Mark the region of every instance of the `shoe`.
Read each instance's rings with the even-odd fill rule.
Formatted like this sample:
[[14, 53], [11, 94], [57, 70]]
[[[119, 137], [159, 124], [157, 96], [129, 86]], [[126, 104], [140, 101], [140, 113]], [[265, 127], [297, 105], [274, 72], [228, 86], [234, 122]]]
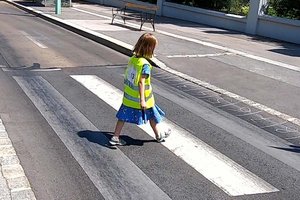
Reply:
[[162, 135], [161, 133], [159, 137], [156, 137], [156, 141], [159, 143], [166, 141], [165, 140], [163, 136]]
[[168, 130], [163, 133], [165, 134], [160, 133], [159, 137], [156, 137], [156, 141], [159, 143], [166, 141], [165, 140], [165, 138], [169, 137], [171, 133], [171, 129], [168, 129]]
[[126, 142], [118, 137], [114, 136], [113, 136], [109, 142], [111, 145], [120, 145], [121, 146], [126, 145]]

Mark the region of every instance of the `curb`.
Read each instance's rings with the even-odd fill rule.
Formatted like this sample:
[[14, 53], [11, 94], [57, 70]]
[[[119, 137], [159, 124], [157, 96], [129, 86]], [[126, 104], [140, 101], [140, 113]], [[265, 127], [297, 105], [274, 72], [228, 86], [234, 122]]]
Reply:
[[[32, 8], [26, 7], [14, 2], [13, 0], [3, 0], [27, 12], [45, 20], [64, 28], [96, 42], [126, 55], [130, 57], [133, 55], [133, 51], [132, 53], [133, 46], [121, 41], [116, 39], [97, 32], [81, 27], [71, 23], [65, 22], [59, 18], [53, 16], [34, 9]], [[151, 64], [157, 67], [164, 69], [167, 67], [164, 63], [153, 57], [149, 60]]]
[[129, 56], [132, 56], [132, 46], [123, 42], [110, 37], [84, 28], [70, 23], [64, 22], [60, 19], [58, 18], [34, 9], [23, 6], [11, 0], [3, 0], [27, 12], [52, 23], [60, 26], [66, 29], [76, 33], [87, 38], [104, 45], [117, 51]]
[[[133, 46], [116, 39], [97, 32], [81, 27], [71, 23], [65, 22], [59, 18], [53, 16], [34, 9], [32, 8], [21, 5], [11, 0], [3, 0], [27, 12], [45, 20], [71, 31], [96, 42], [124, 54], [130, 57], [133, 55], [132, 48], [133, 50]], [[156, 58], [152, 58], [149, 60], [151, 64], [155, 66], [163, 69], [167, 67], [166, 66], [163, 62], [160, 61]]]

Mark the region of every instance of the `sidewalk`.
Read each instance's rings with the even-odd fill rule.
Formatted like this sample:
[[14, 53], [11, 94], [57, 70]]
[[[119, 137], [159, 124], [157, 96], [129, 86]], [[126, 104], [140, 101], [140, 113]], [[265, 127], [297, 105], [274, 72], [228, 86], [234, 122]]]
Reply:
[[[179, 20], [168, 18], [157, 17], [156, 22], [156, 30], [155, 34], [160, 42], [156, 52], [157, 58], [161, 61], [165, 60], [164, 56], [175, 55], [193, 55], [212, 54], [228, 52], [248, 57], [257, 60], [273, 64], [296, 67], [300, 70], [300, 45], [271, 40], [264, 38], [253, 37], [234, 32]], [[151, 24], [144, 24], [143, 31], [139, 31], [139, 23], [130, 21], [125, 24], [119, 19], [115, 20], [113, 25], [110, 24], [111, 20], [111, 7], [89, 3], [73, 3], [73, 7], [69, 8], [63, 6], [61, 15], [55, 15], [55, 9], [52, 7], [39, 7], [29, 2], [15, 1], [26, 9], [32, 9], [33, 13], [38, 13], [49, 19], [52, 15], [52, 21], [55, 20], [70, 25], [74, 25], [80, 29], [87, 32], [91, 31], [97, 33], [101, 33], [96, 37], [102, 37], [109, 36], [109, 46], [119, 42], [112, 39], [116, 39], [127, 44], [122, 44], [125, 48], [129, 48], [134, 45], [138, 37], [145, 31], [152, 31]]]

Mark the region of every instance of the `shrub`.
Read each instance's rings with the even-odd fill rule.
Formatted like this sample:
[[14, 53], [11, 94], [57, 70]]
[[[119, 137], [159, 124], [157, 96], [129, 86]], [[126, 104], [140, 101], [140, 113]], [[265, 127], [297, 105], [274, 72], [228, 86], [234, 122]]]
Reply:
[[190, 6], [199, 7], [204, 9], [208, 9], [222, 12], [234, 14], [243, 15], [247, 15], [249, 11], [249, 0], [166, 0], [169, 2], [177, 3]]
[[283, 17], [292, 19], [296, 19], [300, 20], [300, 0], [269, 0], [266, 10], [266, 14], [268, 15], [280, 17]]

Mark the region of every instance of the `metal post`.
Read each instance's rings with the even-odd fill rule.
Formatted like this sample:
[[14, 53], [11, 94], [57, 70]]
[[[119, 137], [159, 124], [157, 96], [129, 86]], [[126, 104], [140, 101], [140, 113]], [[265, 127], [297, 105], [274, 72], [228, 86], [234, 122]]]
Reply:
[[55, 9], [55, 14], [60, 15], [61, 13], [61, 0], [56, 0]]
[[157, 0], [157, 2], [158, 10], [157, 15], [162, 16], [163, 16], [163, 3], [166, 1], [164, 0]]
[[267, 2], [266, 0], [250, 0], [250, 9], [247, 18], [246, 33], [252, 34], [256, 34], [256, 29], [258, 21], [259, 15], [263, 13], [262, 12], [261, 10], [264, 4], [268, 3]]

